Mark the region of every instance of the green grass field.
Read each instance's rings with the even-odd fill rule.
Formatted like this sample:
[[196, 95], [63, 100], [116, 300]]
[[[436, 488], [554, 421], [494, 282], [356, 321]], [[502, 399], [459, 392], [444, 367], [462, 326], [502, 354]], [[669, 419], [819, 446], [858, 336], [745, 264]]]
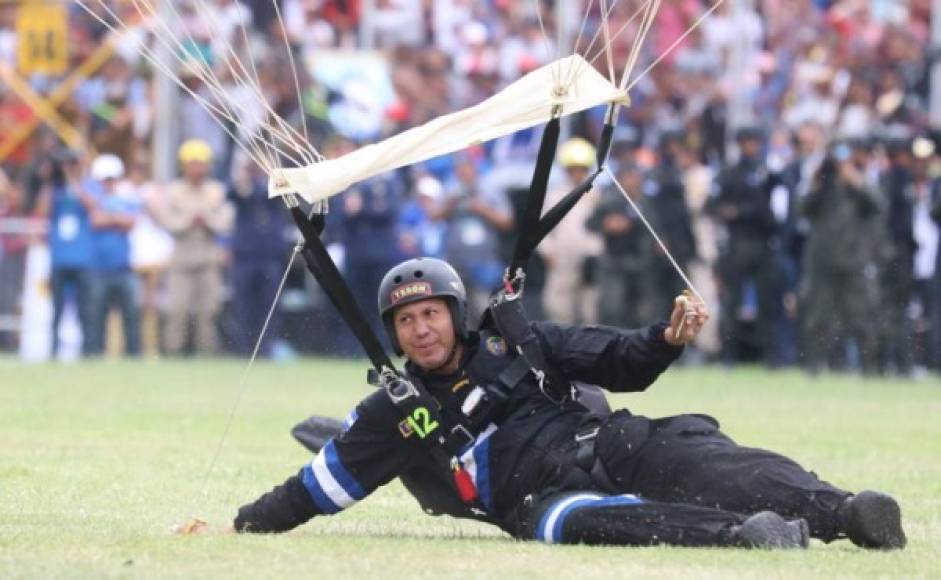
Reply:
[[259, 363], [248, 377], [248, 389], [204, 495], [203, 479], [235, 398], [242, 362], [103, 362], [53, 366], [27, 366], [0, 359], [0, 578], [136, 577], [501, 578], [633, 578], [654, 577], [715, 578], [941, 577], [941, 381], [915, 383], [828, 377], [812, 380], [795, 373], [773, 374], [758, 370], [671, 370], [648, 393], [615, 397], [615, 403], [651, 417], [693, 411], [714, 414], [737, 441], [782, 451], [837, 485], [851, 489], [876, 488], [892, 492], [902, 504], [910, 548], [900, 553], [867, 553], [844, 541], [828, 546], [815, 541], [806, 553], [707, 549], [553, 547], [513, 541], [495, 529], [472, 523], [425, 516], [397, 483], [344, 513], [314, 521], [284, 536], [175, 536], [170, 528], [194, 515], [220, 525], [228, 524], [238, 507], [293, 473], [310, 457], [289, 435], [289, 427], [313, 413], [342, 417], [363, 393], [364, 364], [314, 360], [281, 366]]

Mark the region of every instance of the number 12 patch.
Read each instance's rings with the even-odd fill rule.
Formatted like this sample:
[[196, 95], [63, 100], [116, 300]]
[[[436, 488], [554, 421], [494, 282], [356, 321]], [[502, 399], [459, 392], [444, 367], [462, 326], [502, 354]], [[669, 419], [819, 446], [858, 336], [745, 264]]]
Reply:
[[431, 418], [431, 414], [426, 407], [417, 407], [412, 412], [410, 416], [399, 422], [398, 427], [400, 432], [404, 438], [408, 438], [413, 434], [417, 433], [420, 438], [424, 438], [438, 427], [439, 423]]

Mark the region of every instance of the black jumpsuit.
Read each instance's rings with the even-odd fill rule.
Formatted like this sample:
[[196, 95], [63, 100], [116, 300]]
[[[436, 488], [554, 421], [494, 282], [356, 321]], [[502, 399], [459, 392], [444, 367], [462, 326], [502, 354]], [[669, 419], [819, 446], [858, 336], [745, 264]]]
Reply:
[[[480, 499], [474, 511], [456, 501], [450, 515], [479, 519], [497, 525], [518, 539], [537, 539], [550, 543], [722, 545], [730, 541], [729, 529], [757, 511], [772, 510], [783, 516], [807, 518], [814, 536], [829, 541], [840, 533], [836, 511], [849, 493], [832, 487], [787, 458], [762, 450], [740, 447], [721, 433], [714, 419], [693, 414], [651, 420], [622, 410], [601, 417], [577, 402], [553, 403], [541, 392], [535, 379], [529, 374], [514, 388], [508, 401], [461, 454], [461, 460], [476, 485]], [[411, 424], [404, 420], [383, 391], [377, 391], [362, 401], [349, 416], [345, 430], [325, 445], [316, 458], [284, 483], [238, 511], [235, 529], [250, 532], [279, 532], [289, 530], [315, 516], [333, 514], [365, 498], [369, 493], [404, 473], [423, 473], [456, 498], [448, 473], [436, 465]], [[613, 392], [643, 391], [682, 353], [663, 339], [664, 322], [635, 332], [610, 328], [566, 326], [540, 322], [532, 324], [549, 362], [571, 380], [597, 384]], [[505, 341], [491, 330], [471, 334], [459, 372], [449, 376], [425, 374], [411, 364], [406, 366], [442, 404], [444, 414], [457, 412], [474, 386], [491, 383], [515, 360]]]

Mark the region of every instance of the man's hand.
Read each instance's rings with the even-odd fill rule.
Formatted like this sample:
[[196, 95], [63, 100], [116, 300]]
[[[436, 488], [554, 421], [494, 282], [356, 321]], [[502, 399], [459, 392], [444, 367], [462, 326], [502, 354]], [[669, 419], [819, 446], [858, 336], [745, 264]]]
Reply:
[[181, 535], [201, 535], [227, 533], [234, 533], [234, 529], [232, 526], [216, 527], [211, 526], [206, 522], [197, 518], [191, 518], [191, 519], [175, 528], [174, 533]]
[[676, 297], [674, 301], [674, 308], [671, 314], [669, 325], [664, 332], [664, 340], [674, 346], [683, 346], [693, 341], [698, 335], [709, 317], [707, 310], [702, 301], [685, 291], [682, 295]]

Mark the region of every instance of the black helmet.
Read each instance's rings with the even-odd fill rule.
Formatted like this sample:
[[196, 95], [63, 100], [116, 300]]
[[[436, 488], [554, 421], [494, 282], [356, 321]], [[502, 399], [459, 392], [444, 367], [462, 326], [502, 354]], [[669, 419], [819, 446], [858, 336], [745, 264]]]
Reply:
[[386, 273], [379, 286], [378, 301], [379, 313], [394, 350], [399, 355], [403, 354], [396, 335], [392, 315], [394, 309], [399, 306], [431, 298], [443, 298], [447, 301], [458, 338], [463, 341], [468, 335], [465, 321], [467, 296], [464, 285], [454, 268], [444, 261], [436, 258], [417, 258], [402, 262]]

